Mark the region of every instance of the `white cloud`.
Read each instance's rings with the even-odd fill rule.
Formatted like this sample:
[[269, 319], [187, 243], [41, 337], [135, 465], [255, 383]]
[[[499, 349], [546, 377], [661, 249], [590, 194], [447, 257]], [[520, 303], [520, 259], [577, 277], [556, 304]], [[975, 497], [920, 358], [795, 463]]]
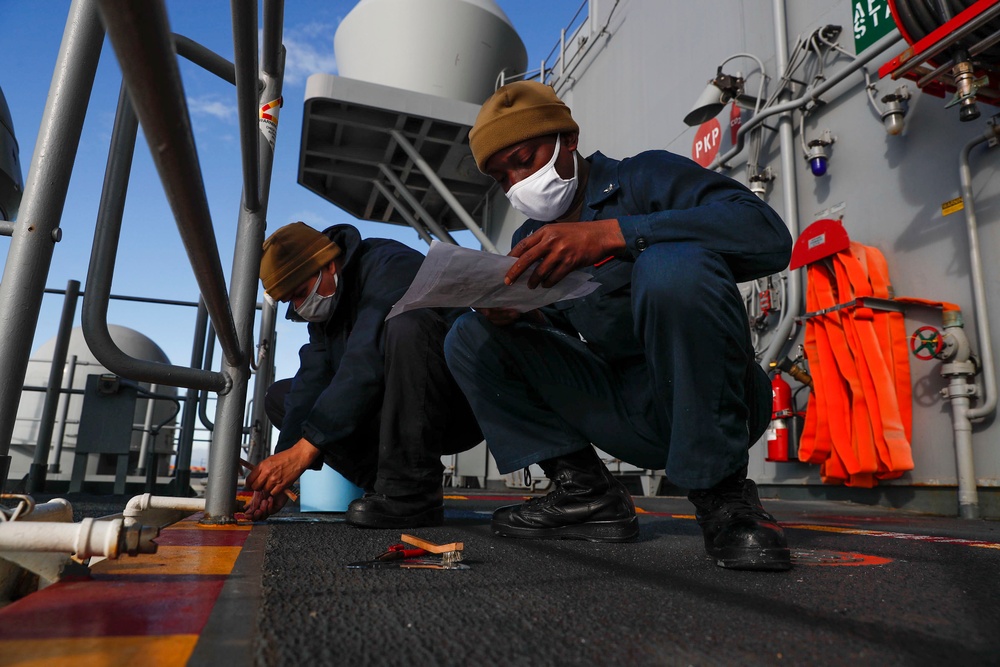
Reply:
[[224, 102], [215, 97], [205, 96], [206, 97], [195, 98], [189, 97], [187, 101], [191, 116], [209, 116], [227, 122], [236, 122], [236, 111], [235, 100], [232, 104]]
[[286, 28], [282, 37], [286, 52], [284, 84], [289, 85], [301, 85], [309, 75], [316, 73], [336, 73], [336, 63], [333, 47], [333, 38], [337, 26], [329, 23], [314, 22]]
[[281, 223], [286, 224], [288, 222], [301, 221], [316, 229], [322, 230], [334, 224], [327, 216], [312, 210], [301, 210], [291, 214], [287, 222]]

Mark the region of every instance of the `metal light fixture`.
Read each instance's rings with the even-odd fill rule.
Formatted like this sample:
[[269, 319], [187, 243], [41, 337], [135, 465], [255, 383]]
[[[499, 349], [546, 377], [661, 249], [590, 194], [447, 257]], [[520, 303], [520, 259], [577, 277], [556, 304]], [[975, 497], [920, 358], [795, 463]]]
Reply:
[[[689, 126], [698, 126], [717, 116], [729, 102], [733, 102], [745, 108], [757, 109], [763, 100], [766, 77], [762, 61], [757, 57], [748, 53], [739, 53], [727, 57], [717, 68], [716, 76], [710, 80], [690, 112], [682, 120]], [[745, 77], [738, 73], [734, 76], [723, 73], [723, 66], [736, 58], [749, 58], [757, 63], [761, 80], [756, 98], [744, 94]]]
[[811, 140], [804, 146], [805, 150], [805, 158], [809, 164], [812, 174], [817, 177], [823, 176], [827, 173], [829, 156], [829, 146], [833, 144], [836, 140], [828, 129], [823, 131], [820, 138]]
[[737, 76], [731, 76], [723, 73], [721, 65], [719, 66], [716, 77], [709, 81], [692, 109], [684, 118], [684, 123], [690, 126], [697, 126], [717, 116], [729, 102], [735, 99], [743, 93], [744, 85], [744, 78]]
[[908, 102], [910, 98], [910, 94], [907, 86], [901, 86], [894, 92], [881, 97], [881, 101], [885, 106], [881, 113], [881, 119], [888, 134], [894, 136], [901, 134], [904, 128], [904, 118], [908, 110]]

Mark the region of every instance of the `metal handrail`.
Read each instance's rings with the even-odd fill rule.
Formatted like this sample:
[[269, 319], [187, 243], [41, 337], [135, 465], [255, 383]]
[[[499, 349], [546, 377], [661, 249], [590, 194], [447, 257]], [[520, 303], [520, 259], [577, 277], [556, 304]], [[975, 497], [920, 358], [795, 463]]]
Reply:
[[138, 123], [125, 82], [122, 83], [113, 131], [111, 147], [99, 209], [88, 275], [88, 288], [83, 300], [82, 323], [85, 338], [91, 350], [100, 362], [111, 371], [128, 378], [160, 384], [224, 391], [228, 391], [232, 383], [230, 377], [224, 374], [134, 358], [124, 353], [112, 339], [108, 326], [107, 313], [115, 259], [117, 252], [129, 176], [138, 128]]
[[136, 115], [141, 123], [191, 264], [224, 353], [230, 363], [237, 366], [243, 358], [229, 301], [189, 115], [163, 0], [132, 2], [125, 0], [98, 0], [98, 7], [109, 38], [116, 52]]

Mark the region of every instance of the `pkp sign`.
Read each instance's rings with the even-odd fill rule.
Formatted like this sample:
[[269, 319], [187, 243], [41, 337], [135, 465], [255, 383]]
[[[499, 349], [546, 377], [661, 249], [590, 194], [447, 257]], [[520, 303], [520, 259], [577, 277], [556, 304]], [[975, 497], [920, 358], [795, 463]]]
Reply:
[[719, 153], [722, 137], [722, 129], [718, 120], [714, 118], [700, 125], [695, 135], [691, 155], [693, 160], [703, 167], [708, 167]]

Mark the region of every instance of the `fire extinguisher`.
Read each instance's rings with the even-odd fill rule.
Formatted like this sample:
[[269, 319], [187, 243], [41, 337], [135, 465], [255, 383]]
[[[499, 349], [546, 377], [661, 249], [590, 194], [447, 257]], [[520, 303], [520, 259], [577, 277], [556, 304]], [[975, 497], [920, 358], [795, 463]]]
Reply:
[[790, 386], [783, 378], [780, 371], [776, 371], [772, 378], [772, 418], [767, 433], [767, 451], [766, 460], [780, 462], [789, 460], [789, 440], [787, 419], [793, 415]]

